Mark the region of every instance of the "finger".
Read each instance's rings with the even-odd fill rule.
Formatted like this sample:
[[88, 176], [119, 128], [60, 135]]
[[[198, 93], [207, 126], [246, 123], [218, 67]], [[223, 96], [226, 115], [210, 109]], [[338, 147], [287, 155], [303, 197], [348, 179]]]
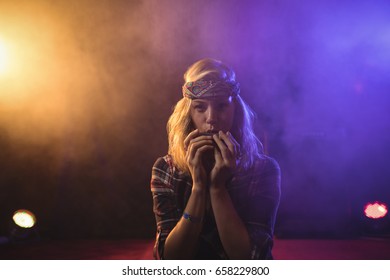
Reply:
[[233, 144], [235, 148], [235, 153], [236, 157], [239, 157], [241, 154], [241, 147], [240, 145], [233, 136], [230, 132], [227, 132], [227, 136], [229, 137]]
[[196, 129], [188, 135], [184, 141], [184, 147], [186, 151], [191, 144], [192, 143], [194, 143], [198, 141], [205, 140], [211, 140], [213, 139], [211, 134], [200, 133], [198, 129]]
[[214, 149], [214, 156], [216, 164], [217, 165], [221, 165], [223, 161], [222, 155], [221, 154], [218, 149]]
[[186, 151], [188, 147], [191, 140], [197, 136], [199, 135], [199, 130], [197, 129], [193, 130], [195, 131], [190, 132], [187, 136], [184, 141], [184, 148]]
[[194, 143], [205, 140], [209, 140], [213, 141], [213, 139], [212, 135], [203, 135], [199, 134], [201, 135], [196, 137], [192, 139], [191, 139], [188, 145], [188, 146], [192, 144], [190, 143]]
[[230, 132], [227, 132], [226, 134], [230, 139], [234, 145], [239, 146], [240, 146], [240, 145]]
[[228, 148], [234, 158], [239, 158], [241, 155], [241, 151], [239, 143], [236, 141], [230, 132], [227, 132], [226, 134], [222, 132], [220, 132], [220, 138], [225, 144]]
[[231, 140], [232, 136], [224, 133], [225, 132], [220, 131], [219, 133], [219, 137], [225, 144], [233, 155], [236, 153], [236, 150], [234, 142]]
[[189, 150], [197, 149], [202, 146], [205, 145], [214, 145], [214, 141], [211, 139], [201, 139], [199, 140], [195, 140], [190, 142], [188, 149]]
[[203, 150], [204, 149], [200, 149], [204, 146], [209, 146], [214, 147], [213, 142], [213, 140], [207, 139], [206, 140], [202, 140], [194, 142], [191, 142], [189, 147], [188, 150], [188, 155], [190, 159], [196, 158], [195, 157], [199, 149], [201, 153]]
[[204, 145], [195, 150], [194, 148], [193, 152], [193, 156], [190, 160], [191, 163], [195, 166], [202, 164], [202, 157], [206, 152], [216, 148], [212, 145]]
[[197, 156], [200, 155], [198, 156], [202, 156], [204, 152], [215, 148], [213, 145], [205, 145], [203, 146], [198, 149], [197, 150]]
[[233, 152], [231, 152], [225, 143], [220, 139], [219, 134], [215, 134], [213, 137], [214, 141], [216, 142], [217, 146], [219, 149], [223, 159], [230, 160], [233, 156], [232, 157]]

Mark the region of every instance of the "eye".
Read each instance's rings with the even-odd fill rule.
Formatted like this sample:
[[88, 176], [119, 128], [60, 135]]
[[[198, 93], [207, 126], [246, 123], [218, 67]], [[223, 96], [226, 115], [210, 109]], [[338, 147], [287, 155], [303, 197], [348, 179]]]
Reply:
[[206, 106], [202, 104], [198, 104], [194, 106], [194, 109], [199, 112], [204, 112], [206, 110]]
[[226, 102], [222, 102], [218, 104], [218, 109], [223, 110], [227, 108], [230, 104], [231, 103]]

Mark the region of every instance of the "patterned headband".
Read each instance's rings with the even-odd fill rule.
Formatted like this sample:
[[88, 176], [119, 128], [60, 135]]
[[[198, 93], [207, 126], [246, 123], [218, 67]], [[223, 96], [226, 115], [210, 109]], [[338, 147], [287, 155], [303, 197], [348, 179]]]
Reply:
[[191, 99], [202, 98], [218, 97], [223, 96], [235, 96], [239, 95], [240, 91], [239, 83], [235, 82], [213, 81], [197, 80], [199, 81], [185, 83], [182, 88], [183, 96]]

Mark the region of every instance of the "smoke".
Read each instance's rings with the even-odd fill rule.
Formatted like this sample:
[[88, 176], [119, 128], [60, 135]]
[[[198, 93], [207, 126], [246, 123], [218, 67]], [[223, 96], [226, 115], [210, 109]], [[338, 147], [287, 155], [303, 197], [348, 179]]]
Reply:
[[[182, 75], [189, 65], [202, 57], [214, 57], [232, 65], [237, 73], [243, 98], [253, 107], [258, 116], [256, 130], [264, 142], [268, 153], [280, 162], [283, 173], [283, 200], [281, 214], [301, 215], [309, 208], [326, 217], [322, 206], [332, 204], [338, 209], [369, 197], [389, 197], [387, 168], [389, 151], [389, 50], [390, 36], [389, 7], [385, 0], [372, 3], [361, 1], [331, 3], [327, 1], [207, 1], [152, 0], [134, 1], [109, 1], [1, 1], [0, 6], [0, 39], [8, 49], [7, 70], [0, 75], [0, 137], [2, 168], [8, 172], [1, 175], [3, 214], [15, 205], [29, 203], [40, 211], [44, 217], [54, 220], [46, 209], [57, 209], [64, 219], [69, 213], [76, 214], [56, 226], [68, 235], [72, 226], [82, 226], [82, 218], [73, 218], [81, 213], [98, 215], [85, 225], [80, 234], [91, 235], [152, 233], [154, 229], [148, 186], [151, 166], [156, 157], [166, 154], [167, 146], [165, 125], [173, 106], [181, 97]], [[134, 220], [133, 224], [123, 223], [130, 217]], [[17, 181], [15, 174], [24, 174]]]

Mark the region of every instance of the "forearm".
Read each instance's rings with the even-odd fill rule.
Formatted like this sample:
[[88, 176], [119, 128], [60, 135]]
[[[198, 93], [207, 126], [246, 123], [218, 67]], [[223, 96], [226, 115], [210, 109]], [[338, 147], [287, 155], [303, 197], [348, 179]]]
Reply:
[[[199, 235], [202, 229], [202, 222], [198, 221], [192, 221], [185, 219], [182, 217], [174, 228], [170, 233], [165, 241], [164, 254], [164, 259], [191, 259], [196, 249], [198, 242]], [[204, 215], [205, 208], [206, 192], [203, 190], [193, 190], [189, 199], [186, 207], [184, 212], [189, 214], [193, 217], [200, 219], [202, 219]]]
[[235, 209], [229, 194], [224, 186], [210, 191], [210, 196], [213, 210], [219, 234], [224, 249], [230, 259], [250, 259], [250, 239], [246, 227]]

